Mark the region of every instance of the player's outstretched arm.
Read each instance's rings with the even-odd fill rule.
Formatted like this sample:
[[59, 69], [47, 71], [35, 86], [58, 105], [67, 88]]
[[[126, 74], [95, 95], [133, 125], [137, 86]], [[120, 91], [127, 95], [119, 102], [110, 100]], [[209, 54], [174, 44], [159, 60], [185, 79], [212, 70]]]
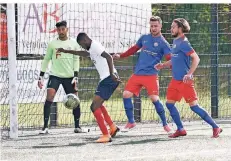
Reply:
[[165, 67], [169, 67], [173, 64], [172, 63], [170, 59], [168, 62], [167, 60], [164, 64], [163, 62], [164, 66]]
[[139, 46], [135, 45], [133, 46], [127, 50], [127, 51], [123, 53], [119, 53], [111, 54], [113, 57], [113, 59], [118, 59], [127, 57], [131, 55], [133, 55], [141, 48]]
[[87, 51], [80, 51], [70, 50], [66, 50], [62, 48], [57, 48], [56, 51], [57, 49], [57, 53], [63, 52], [64, 53], [76, 55], [80, 56], [87, 57], [90, 55]]
[[121, 54], [120, 53], [120, 58], [124, 58], [130, 56], [130, 55], [134, 55], [140, 48], [139, 46], [135, 45], [130, 48], [125, 52]]
[[115, 81], [119, 81], [120, 82], [121, 81], [119, 77], [115, 75], [113, 69], [114, 69], [114, 65], [112, 56], [106, 52], [105, 51], [100, 55], [106, 59], [109, 67], [110, 75], [111, 75], [113, 80]]
[[154, 67], [156, 70], [160, 70], [167, 67], [170, 67], [172, 63], [171, 64], [171, 60], [168, 61], [164, 63], [159, 63], [154, 66]]

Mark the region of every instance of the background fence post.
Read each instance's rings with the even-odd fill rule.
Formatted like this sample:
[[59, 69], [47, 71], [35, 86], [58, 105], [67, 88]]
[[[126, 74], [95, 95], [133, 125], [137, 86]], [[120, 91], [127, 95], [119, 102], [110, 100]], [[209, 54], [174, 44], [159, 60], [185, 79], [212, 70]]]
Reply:
[[218, 11], [217, 13], [218, 8], [218, 4], [211, 4], [211, 23], [212, 21], [211, 27], [212, 31], [211, 29], [211, 114], [213, 118], [218, 118], [218, 97], [219, 92], [218, 89], [218, 55]]

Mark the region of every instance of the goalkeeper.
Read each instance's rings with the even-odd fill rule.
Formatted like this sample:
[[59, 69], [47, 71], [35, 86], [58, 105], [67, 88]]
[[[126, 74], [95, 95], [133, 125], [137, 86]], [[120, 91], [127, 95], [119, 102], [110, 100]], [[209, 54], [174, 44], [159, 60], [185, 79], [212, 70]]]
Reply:
[[[66, 94], [73, 93], [77, 95], [78, 90], [77, 85], [78, 81], [79, 63], [79, 57], [74, 55], [63, 53], [57, 53], [55, 48], [62, 48], [76, 50], [80, 50], [79, 46], [75, 40], [67, 36], [68, 29], [66, 21], [61, 21], [56, 24], [58, 34], [58, 38], [56, 38], [49, 43], [46, 54], [43, 60], [39, 79], [38, 86], [41, 90], [43, 86], [43, 77], [48, 65], [50, 61], [52, 62], [51, 71], [48, 82], [47, 87], [47, 95], [46, 100], [44, 106], [44, 125], [40, 134], [48, 133], [48, 122], [50, 114], [50, 108], [53, 102], [56, 93], [60, 85], [62, 85]], [[80, 105], [78, 105], [73, 111], [75, 127], [74, 132], [77, 133], [83, 132], [79, 125], [80, 113]]]

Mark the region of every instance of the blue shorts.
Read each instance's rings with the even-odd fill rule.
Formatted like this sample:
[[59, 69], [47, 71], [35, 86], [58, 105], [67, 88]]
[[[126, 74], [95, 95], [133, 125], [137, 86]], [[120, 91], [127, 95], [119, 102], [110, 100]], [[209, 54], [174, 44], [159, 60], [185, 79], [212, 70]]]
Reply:
[[116, 82], [112, 80], [111, 76], [108, 76], [108, 77], [99, 82], [97, 89], [95, 93], [95, 95], [97, 95], [101, 97], [102, 99], [107, 100], [109, 99], [117, 87], [118, 87], [119, 83], [120, 82]]

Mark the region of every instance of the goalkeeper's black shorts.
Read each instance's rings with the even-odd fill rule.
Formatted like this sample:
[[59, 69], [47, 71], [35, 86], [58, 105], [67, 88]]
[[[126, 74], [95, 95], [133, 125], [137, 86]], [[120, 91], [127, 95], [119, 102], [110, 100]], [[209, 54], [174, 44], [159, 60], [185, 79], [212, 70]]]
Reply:
[[73, 78], [74, 77], [70, 78], [62, 78], [51, 75], [50, 75], [47, 86], [47, 88], [51, 88], [56, 90], [57, 91], [61, 83], [63, 87], [66, 94], [72, 93], [76, 93], [77, 91], [76, 87], [74, 86], [76, 85], [71, 83]]

